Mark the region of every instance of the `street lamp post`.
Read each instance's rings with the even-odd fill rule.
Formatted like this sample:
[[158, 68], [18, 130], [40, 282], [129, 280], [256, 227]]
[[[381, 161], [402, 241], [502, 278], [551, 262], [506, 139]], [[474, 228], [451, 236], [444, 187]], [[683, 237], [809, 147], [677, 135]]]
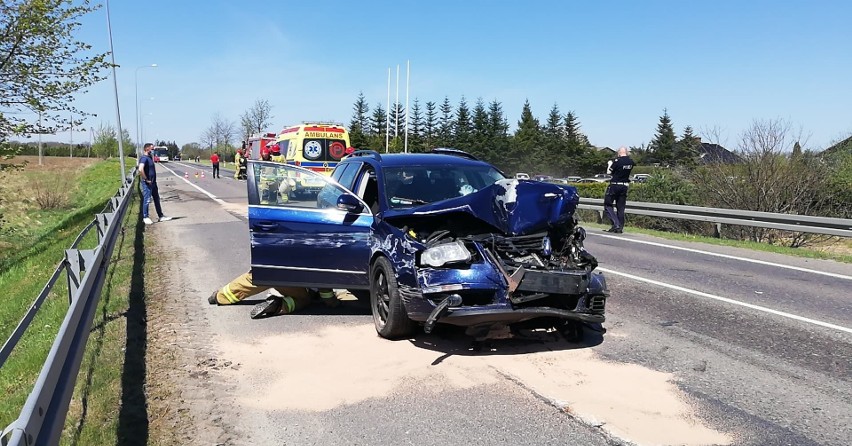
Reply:
[[141, 140], [142, 136], [140, 128], [140, 106], [138, 96], [138, 71], [143, 68], [156, 68], [158, 65], [155, 63], [150, 65], [140, 66], [135, 69], [134, 77], [135, 81], [136, 121], [136, 140], [137, 156], [141, 155], [140, 154], [140, 150]]

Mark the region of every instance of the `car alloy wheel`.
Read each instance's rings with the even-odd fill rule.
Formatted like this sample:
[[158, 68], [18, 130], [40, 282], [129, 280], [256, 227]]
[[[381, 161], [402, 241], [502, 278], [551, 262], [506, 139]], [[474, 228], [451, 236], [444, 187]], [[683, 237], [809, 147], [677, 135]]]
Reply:
[[371, 267], [370, 284], [371, 305], [373, 317], [376, 329], [379, 335], [388, 339], [398, 339], [406, 337], [412, 334], [416, 327], [415, 323], [409, 319], [398, 290], [398, 286], [392, 265], [386, 257], [379, 257]]

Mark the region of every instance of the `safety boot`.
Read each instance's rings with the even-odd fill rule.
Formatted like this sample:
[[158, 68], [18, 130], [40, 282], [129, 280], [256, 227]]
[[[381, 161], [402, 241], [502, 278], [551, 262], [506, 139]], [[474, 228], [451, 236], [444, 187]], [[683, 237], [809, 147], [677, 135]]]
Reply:
[[281, 311], [284, 303], [284, 298], [279, 296], [269, 296], [265, 301], [255, 305], [250, 312], [250, 318], [255, 319], [275, 315]]

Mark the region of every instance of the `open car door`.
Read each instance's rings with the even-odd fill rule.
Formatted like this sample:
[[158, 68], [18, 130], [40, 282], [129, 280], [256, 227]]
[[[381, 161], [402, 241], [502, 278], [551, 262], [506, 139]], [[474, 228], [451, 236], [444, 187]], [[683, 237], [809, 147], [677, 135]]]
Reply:
[[[300, 167], [271, 162], [249, 161], [248, 166], [248, 209], [253, 281], [258, 285], [364, 289], [369, 287], [368, 276], [371, 228], [374, 218], [365, 202], [330, 178]], [[295, 183], [303, 180], [320, 182], [324, 185], [318, 194], [296, 194]]]

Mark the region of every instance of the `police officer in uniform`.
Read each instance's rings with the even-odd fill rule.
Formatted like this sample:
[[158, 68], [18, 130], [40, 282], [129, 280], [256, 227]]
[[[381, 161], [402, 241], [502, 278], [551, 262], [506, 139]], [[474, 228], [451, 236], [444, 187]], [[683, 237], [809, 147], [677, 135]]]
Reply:
[[612, 176], [604, 198], [604, 207], [606, 212], [612, 223], [612, 227], [607, 230], [607, 232], [616, 233], [622, 233], [625, 220], [624, 210], [626, 203], [630, 181], [630, 174], [634, 166], [634, 162], [628, 155], [628, 150], [625, 146], [618, 149], [617, 158], [608, 162], [607, 173]]

